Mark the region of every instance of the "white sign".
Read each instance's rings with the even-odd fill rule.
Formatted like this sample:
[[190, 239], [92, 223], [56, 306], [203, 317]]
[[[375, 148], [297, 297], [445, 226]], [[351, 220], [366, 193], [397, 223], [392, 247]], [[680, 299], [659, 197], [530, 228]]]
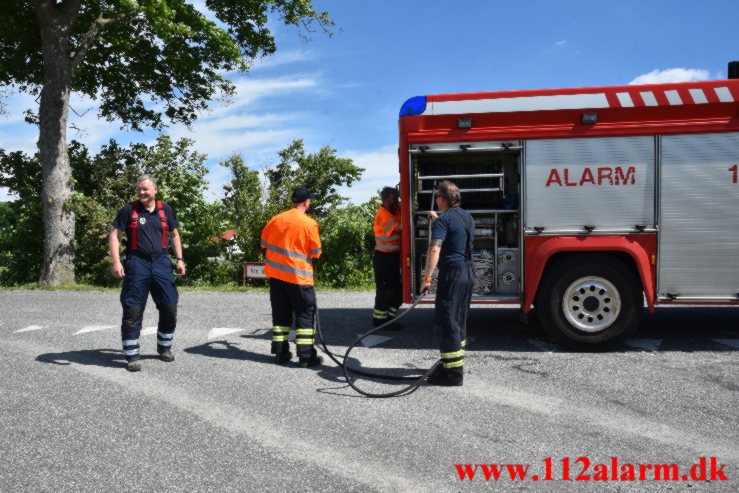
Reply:
[[244, 277], [251, 279], [267, 279], [267, 277], [264, 273], [264, 263], [249, 263], [244, 265]]

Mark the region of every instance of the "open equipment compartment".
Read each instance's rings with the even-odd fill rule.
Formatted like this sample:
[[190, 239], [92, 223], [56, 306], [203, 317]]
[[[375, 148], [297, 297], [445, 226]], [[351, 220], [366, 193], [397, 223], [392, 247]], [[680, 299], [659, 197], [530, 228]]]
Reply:
[[[475, 236], [473, 246], [473, 258], [475, 265], [475, 280], [472, 299], [491, 301], [515, 301], [520, 299], [521, 253], [520, 206], [521, 187], [520, 168], [521, 144], [516, 141], [501, 142], [481, 142], [456, 144], [427, 144], [410, 146], [411, 220], [411, 267], [413, 294], [418, 295], [429, 240], [430, 228], [427, 212], [434, 207], [434, 191], [436, 184], [443, 180], [450, 180], [459, 187], [462, 197], [462, 208], [471, 214], [475, 223]], [[436, 277], [435, 273], [430, 293], [435, 293]]]

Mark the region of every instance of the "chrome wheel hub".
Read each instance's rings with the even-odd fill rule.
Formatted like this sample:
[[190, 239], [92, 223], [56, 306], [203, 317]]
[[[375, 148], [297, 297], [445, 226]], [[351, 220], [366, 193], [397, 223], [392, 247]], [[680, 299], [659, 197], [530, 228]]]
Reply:
[[578, 279], [567, 287], [562, 298], [562, 305], [563, 313], [568, 322], [578, 329], [585, 332], [594, 333], [602, 331], [614, 323], [620, 313], [621, 305], [621, 299], [617, 289], [611, 282], [604, 278], [596, 276], [589, 276]]

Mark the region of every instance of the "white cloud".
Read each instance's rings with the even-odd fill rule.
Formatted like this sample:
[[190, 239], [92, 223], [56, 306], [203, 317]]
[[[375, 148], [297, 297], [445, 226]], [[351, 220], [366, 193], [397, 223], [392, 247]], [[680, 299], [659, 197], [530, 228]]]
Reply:
[[239, 154], [243, 156], [247, 165], [253, 168], [261, 168], [277, 159], [276, 154], [278, 150], [285, 147], [296, 137], [308, 137], [313, 131], [310, 123], [312, 119], [308, 113], [287, 111], [283, 112], [253, 113], [245, 111], [251, 109], [259, 100], [270, 97], [282, 97], [295, 92], [315, 91], [319, 85], [318, 78], [308, 75], [299, 74], [291, 77], [269, 78], [253, 78], [243, 77], [235, 82], [236, 92], [230, 105], [222, 105], [212, 110], [193, 123], [190, 129], [183, 126], [173, 127], [167, 131], [174, 139], [187, 138], [195, 141], [195, 149], [208, 155], [209, 174], [207, 178], [210, 182], [208, 193], [213, 199], [222, 196], [222, 186], [230, 178], [226, 169], [221, 167], [217, 163], [232, 154]]
[[228, 115], [218, 118], [209, 118], [197, 120], [192, 126], [194, 134], [205, 133], [228, 132], [241, 129], [250, 128], [272, 128], [283, 123], [301, 120], [306, 118], [306, 114], [300, 113], [284, 113], [282, 114], [264, 114], [260, 115], [248, 114], [238, 114]]
[[4, 149], [7, 153], [11, 152], [20, 151], [30, 156], [34, 155], [38, 150], [37, 144], [38, 136], [37, 127], [26, 124], [23, 126], [17, 125], [17, 129], [7, 128], [10, 132], [0, 131], [0, 149]]
[[233, 153], [247, 154], [256, 153], [262, 154], [260, 148], [264, 146], [272, 147], [282, 143], [288, 144], [299, 131], [294, 129], [267, 130], [234, 132], [227, 134], [216, 132], [203, 133], [191, 132], [183, 128], [179, 128], [169, 132], [173, 139], [188, 138], [195, 141], [194, 149], [201, 153], [207, 154], [209, 159], [221, 159]]
[[640, 75], [631, 81], [629, 85], [651, 84], [666, 83], [683, 82], [704, 81], [710, 79], [710, 74], [708, 70], [698, 69], [676, 68], [661, 70], [656, 69], [649, 73]]
[[5, 187], [0, 187], [0, 202], [2, 202], [13, 201], [17, 199], [17, 196], [9, 194], [9, 189]]
[[[234, 153], [241, 154], [250, 168], [261, 168], [276, 161], [278, 151], [288, 145], [297, 136], [308, 140], [316, 132], [313, 125], [314, 120], [309, 113], [293, 111], [274, 111], [277, 105], [271, 105], [269, 111], [261, 113], [254, 111], [261, 101], [268, 98], [285, 99], [292, 95], [317, 94], [324, 89], [318, 76], [307, 74], [295, 74], [289, 77], [257, 78], [242, 75], [235, 79], [236, 92], [229, 104], [221, 104], [206, 112], [188, 128], [183, 125], [175, 125], [164, 130], [174, 139], [187, 138], [195, 140], [194, 149], [208, 156], [210, 186], [208, 192], [212, 199], [222, 196], [222, 186], [230, 178], [226, 169], [218, 166], [217, 162]], [[94, 154], [113, 137], [123, 146], [133, 142], [145, 142], [149, 145], [153, 144], [156, 132], [150, 131], [144, 133], [120, 131], [120, 122], [108, 122], [98, 117], [98, 102], [91, 98], [80, 94], [73, 94], [70, 103], [74, 111], [69, 112], [69, 124], [81, 129], [79, 133], [70, 128], [67, 138], [82, 141]], [[39, 128], [23, 123], [23, 110], [30, 108], [37, 109], [38, 104], [28, 95], [15, 95], [6, 101], [8, 115], [0, 118], [0, 147], [9, 150], [21, 150], [29, 154], [35, 154]], [[286, 56], [281, 63], [304, 56], [306, 52], [295, 52]], [[8, 199], [0, 189], [0, 198]]]
[[304, 90], [319, 87], [319, 81], [317, 76], [301, 74], [290, 77], [272, 78], [255, 78], [243, 77], [235, 82], [236, 95], [232, 98], [233, 104], [228, 107], [233, 108], [238, 108], [256, 101], [263, 98], [281, 95], [299, 90]]
[[310, 50], [304, 50], [289, 50], [282, 52], [278, 51], [276, 54], [254, 60], [252, 70], [266, 69], [289, 64], [302, 62], [315, 59], [316, 57], [315, 53]]
[[568, 42], [565, 40], [562, 40], [555, 42], [554, 46], [556, 47], [560, 47], [565, 45]]
[[207, 200], [223, 199], [223, 186], [231, 180], [230, 171], [226, 168], [215, 163], [210, 166], [206, 178], [209, 183], [205, 195]]
[[3, 98], [4, 110], [4, 114], [0, 115], [0, 127], [20, 123], [25, 124], [25, 111], [29, 109], [35, 112], [38, 110], [38, 103], [34, 97], [26, 93], [14, 92], [13, 87], [8, 87], [7, 90], [10, 96]]
[[0, 116], [0, 147], [8, 152], [21, 151], [29, 155], [37, 153], [38, 128], [37, 126], [25, 123], [25, 111], [30, 109], [34, 112], [38, 110], [38, 104], [33, 96], [26, 93], [10, 92], [10, 96], [3, 99], [5, 113]]
[[355, 165], [366, 169], [365, 170], [360, 181], [355, 183], [350, 187], [344, 187], [340, 190], [341, 194], [348, 197], [352, 203], [359, 204], [365, 202], [375, 195], [379, 189], [385, 186], [395, 186], [400, 180], [398, 168], [397, 146], [385, 146], [376, 150], [367, 152], [363, 151], [349, 151], [340, 155], [353, 159]]
[[121, 121], [110, 122], [98, 116], [99, 108], [97, 101], [84, 94], [73, 93], [70, 98], [70, 109], [68, 119], [68, 126], [67, 137], [68, 141], [75, 140], [82, 142], [89, 148], [91, 152], [96, 153], [102, 145], [107, 144], [111, 138], [116, 138], [120, 144], [124, 145], [131, 141], [137, 141], [141, 139], [141, 134], [137, 132], [129, 132], [127, 138], [121, 139], [117, 138], [121, 131]]

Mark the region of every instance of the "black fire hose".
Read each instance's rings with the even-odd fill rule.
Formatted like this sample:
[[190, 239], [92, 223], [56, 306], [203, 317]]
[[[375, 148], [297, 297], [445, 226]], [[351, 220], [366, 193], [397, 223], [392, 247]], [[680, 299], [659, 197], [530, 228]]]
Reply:
[[[436, 372], [441, 363], [440, 359], [429, 369], [425, 373], [418, 377], [412, 376], [398, 376], [379, 374], [348, 367], [349, 356], [350, 352], [366, 337], [376, 332], [397, 321], [406, 315], [416, 307], [426, 294], [423, 294], [407, 309], [391, 320], [360, 335], [348, 348], [343, 357], [343, 362], [338, 360], [336, 355], [330, 352], [322, 336], [320, 328], [319, 311], [317, 305], [315, 310], [316, 328], [321, 344], [323, 350], [332, 361], [342, 368], [348, 385], [357, 392], [367, 397], [378, 398], [392, 397], [401, 395], [411, 391], [418, 387], [425, 381], [427, 377]], [[379, 379], [413, 381], [409, 385], [399, 390], [387, 393], [375, 393], [367, 392], [357, 387], [348, 373], [352, 372], [356, 374]]]

